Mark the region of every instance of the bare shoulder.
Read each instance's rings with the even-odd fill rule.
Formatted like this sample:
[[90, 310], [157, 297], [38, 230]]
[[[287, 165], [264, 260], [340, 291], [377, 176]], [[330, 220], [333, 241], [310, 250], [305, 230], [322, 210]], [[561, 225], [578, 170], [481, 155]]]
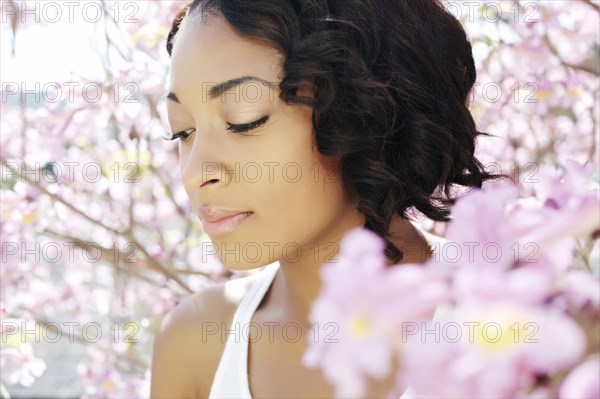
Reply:
[[225, 344], [224, 330], [229, 327], [237, 306], [255, 280], [255, 275], [214, 284], [188, 296], [169, 312], [162, 322], [154, 341], [152, 363], [151, 398], [169, 398], [178, 397], [185, 398], [208, 397], [213, 379]]

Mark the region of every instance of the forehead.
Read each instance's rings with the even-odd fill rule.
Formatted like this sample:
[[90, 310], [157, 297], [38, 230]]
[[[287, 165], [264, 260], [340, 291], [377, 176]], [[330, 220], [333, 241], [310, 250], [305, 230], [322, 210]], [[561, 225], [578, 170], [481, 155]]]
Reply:
[[250, 75], [259, 77], [272, 82], [277, 82], [282, 78], [279, 74], [281, 70], [282, 60], [280, 53], [272, 47], [256, 39], [243, 36], [235, 31], [221, 16], [203, 16], [191, 14], [184, 19], [174, 39], [171, 61], [170, 76], [170, 90], [178, 94], [192, 88], [198, 88], [204, 83], [218, 83], [242, 76]]

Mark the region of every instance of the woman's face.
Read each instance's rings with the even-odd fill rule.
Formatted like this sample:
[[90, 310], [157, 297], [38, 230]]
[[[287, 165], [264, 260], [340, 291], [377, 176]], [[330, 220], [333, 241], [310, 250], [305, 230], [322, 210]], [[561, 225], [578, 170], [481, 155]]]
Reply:
[[[172, 55], [168, 108], [169, 122], [174, 133], [186, 130], [191, 133], [179, 146], [181, 176], [189, 198], [213, 244], [205, 250], [215, 252], [226, 267], [233, 269], [249, 269], [263, 266], [277, 260], [292, 262], [320, 259], [337, 251], [336, 245], [344, 232], [365, 221], [352, 203], [345, 198], [339, 176], [334, 173], [336, 163], [330, 158], [321, 156], [313, 144], [312, 111], [309, 107], [288, 106], [279, 99], [278, 85], [282, 78], [282, 58], [276, 50], [266, 45], [238, 34], [220, 17], [187, 16], [184, 20], [175, 38]], [[248, 80], [230, 87], [223, 93], [211, 93], [221, 83], [242, 77], [253, 77], [271, 84], [267, 85], [255, 80]], [[255, 122], [256, 127], [242, 134], [227, 129], [230, 125], [241, 125]], [[221, 221], [209, 222], [237, 212], [251, 212], [250, 216], [238, 216]], [[222, 212], [215, 208], [224, 208], [232, 212]]]

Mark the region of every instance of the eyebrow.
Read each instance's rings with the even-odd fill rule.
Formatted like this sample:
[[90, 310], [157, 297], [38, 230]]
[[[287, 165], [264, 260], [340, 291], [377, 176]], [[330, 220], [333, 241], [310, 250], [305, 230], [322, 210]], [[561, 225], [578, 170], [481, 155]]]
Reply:
[[[222, 82], [210, 87], [208, 94], [209, 99], [214, 99], [220, 96], [230, 90], [246, 82], [251, 81], [255, 81], [263, 84], [275, 90], [275, 86], [273, 83], [261, 78], [254, 76], [243, 76], [241, 77], [235, 78]], [[169, 91], [166, 95], [166, 98], [175, 102], [181, 104], [178, 98], [175, 93]]]

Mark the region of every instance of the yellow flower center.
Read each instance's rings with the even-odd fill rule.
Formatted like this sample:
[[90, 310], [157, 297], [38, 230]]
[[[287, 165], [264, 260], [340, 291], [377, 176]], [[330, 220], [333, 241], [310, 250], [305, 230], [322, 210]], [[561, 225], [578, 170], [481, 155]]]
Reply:
[[520, 317], [515, 317], [516, 309], [508, 313], [509, 309], [500, 308], [493, 312], [487, 317], [481, 319], [477, 324], [473, 326], [473, 342], [477, 344], [485, 351], [494, 353], [507, 352], [512, 352], [518, 349], [522, 343], [532, 343], [536, 342], [536, 335], [537, 327], [535, 323], [527, 322], [523, 315]]
[[369, 321], [367, 317], [363, 315], [356, 315], [350, 320], [351, 331], [354, 336], [361, 338], [367, 335], [369, 325]]

